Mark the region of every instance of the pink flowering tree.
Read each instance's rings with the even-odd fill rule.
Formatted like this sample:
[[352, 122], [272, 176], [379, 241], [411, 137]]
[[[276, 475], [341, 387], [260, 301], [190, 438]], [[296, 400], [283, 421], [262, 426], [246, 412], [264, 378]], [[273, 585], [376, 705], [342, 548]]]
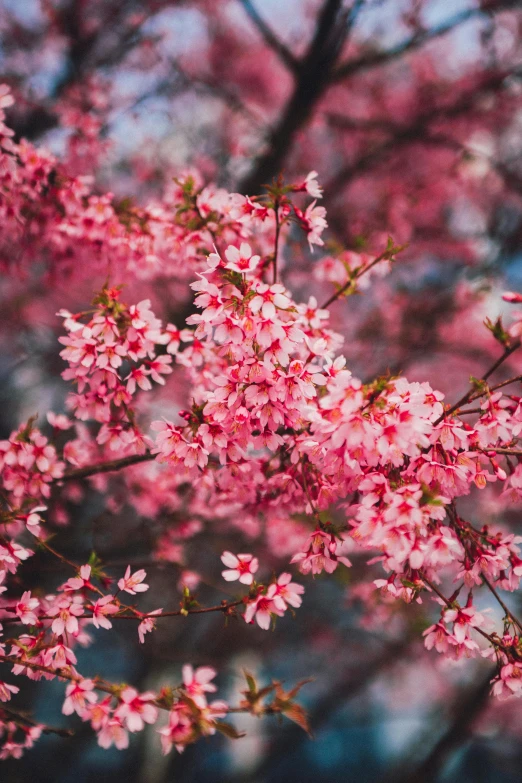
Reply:
[[[399, 685], [405, 671], [457, 706], [444, 735], [403, 780], [430, 780], [475, 724], [499, 721], [516, 735], [517, 696], [522, 696], [522, 618], [517, 594], [522, 573], [522, 538], [518, 517], [522, 501], [521, 311], [515, 273], [504, 282], [488, 272], [493, 260], [516, 255], [521, 212], [517, 128], [520, 121], [519, 11], [510, 1], [475, 4], [428, 27], [431, 5], [421, 2], [391, 16], [399, 42], [380, 41], [371, 3], [308, 2], [276, 31], [250, 0], [222, 4], [194, 2], [186, 18], [168, 2], [35, 5], [36, 20], [6, 11], [5, 85], [0, 86], [0, 182], [2, 293], [6, 316], [0, 336], [9, 389], [0, 444], [0, 759], [18, 759], [44, 735], [60, 736], [64, 744], [88, 730], [102, 749], [126, 750], [147, 736], [153, 754], [171, 756], [216, 733], [233, 741], [272, 722], [276, 758], [299, 727], [297, 743], [344, 699], [376, 681], [388, 711], [400, 710]], [[210, 148], [164, 162], [169, 134], [152, 136], [150, 157], [137, 148], [147, 120], [138, 107], [151, 99], [178, 101], [177, 90], [220, 101]], [[64, 60], [52, 92], [30, 80], [45, 57]], [[297, 657], [295, 640], [308, 652], [284, 682], [271, 673], [281, 649]], [[155, 76], [150, 93], [124, 89], [126, 75], [147, 66]], [[202, 46], [186, 49], [168, 39], [178, 23]], [[39, 717], [38, 698], [60, 702], [53, 723]], [[125, 116], [135, 112], [137, 141], [124, 145]], [[468, 23], [469, 59], [453, 33]], [[290, 44], [301, 29], [310, 34], [306, 50]], [[436, 64], [450, 53], [455, 70]], [[396, 60], [409, 74], [397, 82]], [[438, 293], [425, 295], [429, 274]]]

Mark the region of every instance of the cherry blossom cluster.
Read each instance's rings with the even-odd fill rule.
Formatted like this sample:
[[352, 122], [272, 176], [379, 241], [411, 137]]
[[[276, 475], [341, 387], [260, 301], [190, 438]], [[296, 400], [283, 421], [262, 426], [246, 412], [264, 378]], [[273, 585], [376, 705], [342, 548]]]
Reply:
[[[66, 697], [61, 711], [66, 715], [77, 714], [82, 720], [90, 723], [97, 736], [99, 745], [105, 749], [114, 745], [119, 751], [129, 746], [129, 733], [141, 732], [148, 725], [157, 724], [161, 713], [166, 714], [167, 724], [158, 730], [160, 735], [163, 752], [168, 753], [174, 747], [181, 753], [188, 743], [194, 742], [200, 737], [214, 734], [219, 725], [218, 720], [226, 715], [229, 705], [223, 701], [207, 702], [206, 694], [215, 691], [216, 687], [211, 681], [216, 675], [216, 671], [210, 667], [201, 667], [195, 670], [189, 664], [183, 667], [183, 682], [177, 689], [165, 688], [158, 694], [151, 692], [139, 693], [135, 688], [128, 686], [108, 686], [90, 679], [81, 678], [72, 670], [73, 677], [66, 689]], [[97, 690], [110, 692], [100, 700]]]
[[246, 608], [243, 616], [247, 623], [256, 622], [263, 630], [268, 630], [273, 619], [277, 616], [282, 617], [289, 607], [298, 608], [302, 602], [301, 596], [304, 592], [304, 587], [297, 583], [292, 582], [292, 575], [287, 572], [281, 574], [268, 585], [255, 583], [255, 575], [259, 566], [258, 559], [249, 554], [241, 554], [235, 555], [226, 550], [221, 557], [223, 563], [228, 569], [222, 572], [223, 578], [229, 582], [237, 580], [241, 583], [250, 586], [250, 594], [246, 600]]
[[[231, 710], [226, 702], [207, 702], [215, 672], [211, 667], [184, 667], [182, 686], [141, 694], [131, 686], [114, 686], [100, 677], [83, 678], [77, 670], [77, 647], [99, 639], [121, 618], [136, 621], [138, 643], [144, 643], [160, 619], [214, 611], [266, 629], [289, 610], [300, 607], [305, 588], [279, 567], [271, 580], [258, 581], [259, 559], [255, 554], [222, 552], [223, 580], [243, 584], [248, 593], [209, 607], [200, 606], [194, 593], [201, 576], [185, 562], [185, 545], [209, 523], [217, 531], [259, 537], [262, 528], [275, 558], [288, 560], [304, 575], [337, 577], [338, 568], [369, 557], [371, 585], [359, 588], [359, 597], [420, 603], [429, 594], [441, 615], [424, 632], [425, 645], [450, 659], [489, 655], [498, 665], [492, 691], [497, 695], [522, 694], [522, 626], [499, 593], [517, 590], [522, 575], [521, 538], [505, 530], [469, 520], [458, 501], [495, 485], [505, 503], [522, 499], [522, 400], [506, 390], [521, 377], [496, 383], [491, 376], [520, 345], [519, 320], [506, 332], [500, 321], [487, 326], [504, 353], [483, 378], [473, 378], [465, 396], [451, 407], [430, 384], [391, 374], [364, 382], [353, 375], [341, 350], [343, 339], [330, 325], [329, 304], [362, 289], [373, 274], [386, 273], [400, 249], [390, 240], [379, 256], [344, 252], [320, 261], [315, 274], [338, 288], [322, 307], [315, 297], [298, 303], [280, 277], [294, 225], [303, 230], [310, 249], [322, 245], [326, 219], [316, 172], [288, 185], [279, 177], [262, 197], [250, 198], [205, 184], [196, 173], [175, 180], [167, 207], [144, 210], [116, 203], [111, 194], [93, 195], [84, 181], [58, 171], [56, 161], [22, 143], [15, 145], [4, 127], [1, 140], [2, 210], [7, 223], [37, 224], [44, 250], [58, 267], [69, 255], [69, 242], [95, 251], [109, 279], [89, 309], [75, 314], [61, 308], [66, 336], [61, 337], [64, 378], [77, 386], [66, 402], [76, 421], [50, 411], [51, 441], [29, 421], [0, 445], [2, 500], [0, 548], [0, 624], [10, 629], [9, 641], [0, 646], [0, 657], [18, 677], [68, 680], [63, 711], [90, 723], [102, 747], [126, 748], [131, 734], [167, 718], [159, 730], [164, 753], [216, 732], [234, 733], [222, 720]], [[147, 589], [145, 569], [130, 567], [115, 582], [95, 555], [78, 567], [48, 543], [47, 527], [63, 521], [57, 496], [71, 501], [82, 496], [77, 482], [90, 477], [114, 514], [130, 502], [141, 515], [159, 520], [153, 556], [184, 566], [176, 587], [183, 593], [178, 608], [143, 612], [130, 601]], [[195, 308], [182, 328], [160, 322], [148, 299], [126, 305], [118, 284], [124, 274], [167, 276], [182, 266], [191, 283]], [[23, 589], [21, 564], [34, 553], [25, 543], [34, 539], [67, 575], [51, 589]], [[188, 380], [187, 405], [173, 421], [152, 411], [150, 431], [137, 404], [138, 392], [173, 392], [183, 374]], [[4, 754], [17, 756], [36, 739], [41, 727], [6, 716]], [[276, 685], [269, 712], [286, 712], [303, 725], [303, 715]], [[475, 606], [478, 592], [503, 608], [502, 628]], [[239, 710], [258, 714], [260, 694], [251, 682]], [[9, 700], [17, 687], [3, 684], [0, 695]], [[106, 475], [118, 470], [123, 474], [118, 488]], [[11, 99], [3, 90], [1, 101], [7, 107]], [[184, 519], [168, 522], [174, 511]]]
[[[36, 499], [49, 498], [52, 482], [58, 479], [63, 475], [65, 463], [59, 459], [55, 448], [48, 440], [34, 425], [34, 421], [30, 421], [4, 441], [0, 441], [0, 466], [2, 486], [12, 504], [22, 504], [32, 498]], [[37, 524], [37, 519], [28, 516], [26, 523], [30, 527]]]
[[129, 307], [119, 301], [120, 290], [106, 288], [94, 303], [98, 305], [88, 323], [81, 322], [82, 314], [73, 315], [67, 311], [60, 311], [68, 335], [59, 339], [65, 347], [60, 355], [70, 366], [62, 374], [63, 378], [76, 382], [78, 390], [67, 402], [79, 420], [93, 420], [103, 423], [96, 440], [100, 444], [107, 444], [112, 451], [140, 442], [140, 432], [135, 424], [132, 408], [133, 397], [138, 390], [149, 391], [153, 383], [165, 384], [165, 376], [172, 372], [170, 365], [172, 360], [170, 354], [157, 355], [158, 346], [169, 343], [169, 334], [162, 331], [161, 323], [150, 310], [150, 302], [145, 300]]
[[[517, 537], [475, 528], [459, 516], [455, 506], [456, 499], [493, 482], [508, 480], [508, 472], [500, 463], [502, 450], [516, 443], [520, 431], [518, 401], [478, 380], [463, 403], [479, 399], [479, 413], [473, 425], [459, 416], [459, 406], [447, 413], [442, 395], [425, 383], [409, 383], [404, 377], [384, 377], [366, 385], [350, 374], [344, 358], [337, 353], [341, 341], [328, 327], [328, 312], [311, 302], [305, 307], [294, 302], [287, 288], [264, 281], [265, 260], [246, 242], [209, 255], [206, 268], [193, 285], [199, 313], [188, 318], [200, 345], [198, 361], [188, 360], [183, 351], [175, 358], [189, 368], [194, 386], [194, 405], [185, 415], [187, 426], [179, 427], [165, 421], [152, 424], [158, 433], [155, 450], [160, 461], [184, 467], [197, 482], [213, 487], [216, 500], [232, 499], [231, 474], [235, 499], [242, 490], [245, 510], [255, 501], [263, 505], [264, 512], [301, 507], [320, 524], [293, 559], [304, 573], [334, 572], [338, 563], [350, 564], [344, 553], [354, 546], [374, 552], [389, 576], [375, 580], [375, 586], [410, 602], [451, 574], [466, 585], [490, 585], [495, 595], [497, 588], [512, 590], [518, 586], [519, 547]], [[451, 655], [480, 653], [479, 644], [453, 634]], [[340, 528], [320, 517], [336, 502], [343, 503], [348, 516]], [[469, 600], [464, 609], [476, 618], [465, 627], [478, 628], [495, 649], [484, 615], [475, 611]], [[375, 263], [388, 263], [396, 249], [354, 267], [353, 280]], [[451, 613], [462, 609], [455, 595], [449, 603], [444, 622], [454, 623]], [[247, 566], [240, 556], [231, 571]]]
[[[222, 235], [230, 241], [247, 238], [255, 231], [266, 247], [266, 235], [273, 230], [273, 217], [266, 207], [252, 199], [206, 184], [197, 171], [186, 171], [167, 187], [163, 197], [140, 207], [130, 199], [120, 199], [110, 192], [101, 194], [94, 191], [92, 176], [78, 172], [85, 166], [78, 158], [88, 158], [95, 144], [99, 155], [99, 121], [91, 117], [87, 123], [74, 96], [69, 96], [59, 108], [67, 127], [74, 127], [68, 159], [61, 161], [44, 149], [37, 148], [27, 141], [13, 142], [13, 132], [5, 122], [5, 110], [15, 102], [6, 85], [0, 85], [0, 211], [4, 228], [0, 249], [5, 269], [13, 278], [33, 274], [36, 266], [45, 271], [44, 282], [51, 288], [58, 280], [89, 281], [96, 275], [105, 276], [108, 267], [123, 279], [129, 275], [144, 281], [169, 276], [181, 282], [192, 276], [192, 270], [200, 261], [201, 249], [211, 250], [217, 237]], [[316, 230], [317, 217], [311, 214], [307, 219], [307, 230]], [[186, 298], [186, 286], [177, 286], [178, 298]]]

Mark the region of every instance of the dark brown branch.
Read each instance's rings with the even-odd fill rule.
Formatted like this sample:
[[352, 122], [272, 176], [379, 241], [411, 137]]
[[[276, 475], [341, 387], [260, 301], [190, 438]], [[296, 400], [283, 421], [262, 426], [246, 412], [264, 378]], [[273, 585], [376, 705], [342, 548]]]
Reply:
[[[68, 88], [78, 83], [96, 68], [109, 67], [119, 62], [130, 49], [139, 42], [139, 26], [125, 26], [126, 18], [130, 5], [126, 2], [106, 4], [104, 17], [93, 32], [81, 17], [87, 5], [79, 0], [70, 0], [57, 11], [55, 19], [60, 34], [67, 43], [66, 61], [61, 76], [56, 82], [48, 99], [48, 105], [35, 106], [26, 116], [16, 119], [12, 124], [17, 139], [24, 138], [34, 139], [54, 127], [58, 121], [58, 116], [53, 109], [54, 102], [64, 94]], [[104, 36], [109, 43], [104, 52], [100, 50]], [[115, 30], [121, 31], [118, 38], [113, 35]]]
[[270, 27], [260, 15], [251, 0], [240, 0], [241, 4], [262, 37], [267, 46], [273, 50], [279, 57], [288, 69], [296, 76], [299, 70], [299, 62], [286, 45], [278, 38]]
[[382, 119], [363, 121], [337, 114], [328, 115], [331, 125], [339, 130], [354, 131], [381, 131], [389, 136], [377, 143], [365, 154], [341, 168], [325, 185], [324, 194], [326, 200], [335, 196], [347, 183], [384, 160], [400, 148], [412, 143], [423, 144], [439, 144], [443, 141], [429, 132], [431, 123], [460, 116], [472, 110], [478, 105], [485, 94], [498, 89], [505, 83], [508, 77], [519, 74], [519, 69], [502, 70], [484, 75], [481, 83], [474, 85], [473, 89], [456, 95], [452, 94], [452, 103], [441, 104], [417, 115], [410, 124], [399, 125]]
[[[367, 656], [360, 666], [354, 670], [352, 666], [348, 666], [342, 676], [338, 678], [332, 686], [313, 706], [313, 710], [310, 715], [310, 723], [314, 733], [330, 720], [337, 710], [344, 708], [351, 698], [355, 698], [370, 685], [372, 681], [386, 670], [394, 666], [408, 650], [409, 646], [408, 640], [400, 640], [385, 645], [380, 653], [374, 656]], [[263, 779], [287, 753], [289, 747], [295, 748], [302, 740], [304, 736], [297, 726], [287, 723], [285, 730], [275, 737], [265, 758], [255, 770], [256, 779]], [[246, 780], [241, 779], [241, 783], [247, 783]]]
[[522, 625], [520, 621], [511, 611], [507, 606], [500, 596], [496, 589], [490, 581], [483, 572], [480, 575], [482, 580], [486, 585], [497, 601], [504, 611], [505, 613], [505, 617], [511, 620], [512, 623], [517, 626], [519, 630], [518, 632], [522, 631]]
[[43, 734], [52, 734], [67, 738], [74, 736], [74, 731], [70, 729], [63, 729], [40, 724], [27, 717], [27, 716], [1, 704], [0, 707], [0, 712], [2, 712], [10, 719], [17, 723], [22, 723], [29, 726], [40, 728]]
[[[406, 772], [395, 775], [392, 779], [394, 783], [432, 783], [437, 780], [439, 775], [450, 756], [472, 735], [473, 724], [487, 706], [491, 680], [494, 676], [495, 671], [489, 671], [484, 675], [477, 682], [467, 689], [458, 693], [452, 706], [452, 718], [445, 730], [422, 761]], [[424, 736], [415, 742], [414, 748], [424, 747], [429, 737]], [[434, 733], [430, 729], [430, 737]]]
[[[474, 386], [473, 386], [453, 405], [448, 409], [434, 422], [434, 426], [436, 426], [445, 418], [452, 415], [454, 413], [461, 407], [470, 401], [474, 396], [476, 390]], [[486, 381], [501, 365], [513, 352], [519, 348], [521, 343], [518, 339], [514, 344], [506, 348], [504, 352], [482, 377], [482, 381]]]
[[341, 64], [332, 75], [332, 81], [337, 82], [352, 76], [357, 73], [391, 62], [414, 50], [419, 48], [429, 41], [434, 40], [445, 35], [471, 19], [475, 17], [508, 9], [516, 6], [516, 0], [506, 0], [502, 2], [489, 3], [487, 9], [484, 4], [480, 7], [469, 8], [456, 14], [440, 24], [427, 30], [421, 30], [390, 49], [378, 52], [371, 52], [359, 58]]
[[279, 199], [276, 199], [274, 210], [275, 216], [275, 237], [274, 248], [273, 271], [273, 284], [277, 283], [278, 267], [278, 254], [279, 246], [280, 228], [279, 203]]
[[276, 126], [270, 135], [267, 152], [257, 160], [251, 172], [240, 185], [240, 191], [253, 195], [259, 192], [263, 184], [269, 182], [281, 169], [286, 156], [291, 148], [297, 131], [304, 126], [310, 117], [316, 105], [329, 85], [332, 71], [345, 41], [348, 30], [348, 14], [343, 8], [342, 0], [325, 0], [317, 22], [315, 34], [304, 57], [300, 62], [298, 75], [293, 92]]
[[56, 479], [54, 483], [59, 483], [63, 481], [81, 479], [98, 474], [116, 471], [129, 466], [154, 459], [156, 455], [149, 452], [142, 454], [132, 455], [118, 459], [66, 471], [63, 477]]
[[[160, 614], [135, 612], [135, 614], [116, 614], [110, 615], [110, 620], [136, 620], [141, 622], [146, 619], [158, 620], [163, 618], [220, 612], [228, 615], [232, 609], [243, 604], [243, 599], [232, 602], [224, 600], [218, 605], [207, 607], [188, 609], [183, 609], [164, 612]], [[17, 624], [21, 622], [20, 617], [10, 617], [6, 618], [2, 618], [2, 624]], [[56, 616], [42, 615], [38, 619], [44, 621], [56, 620]], [[87, 612], [79, 616], [82, 619], [90, 619], [94, 616], [92, 612]], [[4, 609], [4, 611], [14, 611], [10, 609]]]
[[522, 457], [522, 450], [513, 449], [507, 448], [503, 448], [491, 447], [493, 448], [488, 448], [484, 450], [483, 449], [484, 453], [492, 453], [504, 455], [518, 456]]

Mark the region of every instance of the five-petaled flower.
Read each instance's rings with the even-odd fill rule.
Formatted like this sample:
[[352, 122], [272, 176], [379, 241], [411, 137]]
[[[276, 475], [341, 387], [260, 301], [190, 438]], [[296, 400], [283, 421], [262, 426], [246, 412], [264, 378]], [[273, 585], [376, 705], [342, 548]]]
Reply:
[[235, 555], [226, 550], [221, 556], [221, 560], [227, 568], [222, 574], [223, 578], [227, 581], [232, 581], [239, 580], [242, 584], [249, 585], [253, 583], [255, 574], [259, 567], [258, 559], [249, 554], [241, 554]]

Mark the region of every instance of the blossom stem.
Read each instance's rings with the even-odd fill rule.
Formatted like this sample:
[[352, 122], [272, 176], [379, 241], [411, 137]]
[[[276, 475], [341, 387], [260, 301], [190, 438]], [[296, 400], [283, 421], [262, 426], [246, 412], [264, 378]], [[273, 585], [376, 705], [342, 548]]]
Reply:
[[[454, 602], [450, 601], [436, 586], [435, 584], [428, 579], [425, 575], [421, 574], [421, 578], [424, 583], [428, 587], [445, 603], [448, 608], [453, 609], [454, 607]], [[484, 631], [478, 627], [473, 628], [490, 642], [495, 647], [499, 647], [505, 650], [505, 645], [498, 639], [496, 639], [491, 635]]]
[[509, 618], [522, 632], [522, 623], [518, 619], [509, 609], [502, 599], [493, 585], [484, 573], [481, 573], [481, 578], [495, 598], [504, 611], [507, 618]]
[[[482, 396], [483, 393], [476, 395], [476, 388], [472, 387], [453, 405], [442, 413], [434, 422], [434, 426], [438, 425], [448, 416], [450, 416], [454, 413], [461, 407], [472, 400]], [[513, 352], [519, 348], [522, 343], [518, 340], [508, 347], [507, 346], [504, 352], [483, 376], [481, 380], [485, 382], [501, 365]], [[518, 379], [515, 378], [508, 382]], [[496, 386], [495, 388], [500, 388], [500, 386]], [[505, 385], [509, 384], [506, 381]]]
[[[448, 514], [455, 532], [468, 555], [471, 555], [466, 537], [463, 533], [466, 528], [463, 528], [462, 525], [467, 526], [467, 530], [472, 531], [477, 535], [478, 531], [470, 524], [459, 518], [455, 505], [452, 503], [448, 508]], [[491, 582], [482, 571], [480, 575], [483, 582], [488, 588], [504, 611], [506, 617], [510, 619], [512, 623], [522, 630], [522, 624], [518, 619], [508, 608]]]
[[335, 301], [346, 293], [355, 281], [361, 277], [389, 255], [389, 251], [385, 251], [378, 256], [367, 266], [361, 269], [352, 277], [339, 289], [326, 300], [320, 307], [320, 309], [326, 309]]
[[273, 271], [273, 283], [276, 284], [277, 282], [278, 271], [277, 267], [278, 259], [278, 254], [280, 231], [279, 204], [279, 199], [276, 197], [274, 206], [275, 220], [275, 243], [274, 248]]

